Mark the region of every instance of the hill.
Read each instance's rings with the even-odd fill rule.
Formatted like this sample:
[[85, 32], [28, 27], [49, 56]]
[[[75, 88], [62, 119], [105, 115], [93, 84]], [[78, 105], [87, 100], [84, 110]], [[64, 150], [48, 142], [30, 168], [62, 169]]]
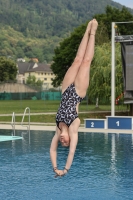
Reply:
[[96, 14], [104, 13], [106, 5], [110, 5], [117, 8], [121, 8], [121, 5], [110, 0], [55, 0], [38, 0], [40, 1], [32, 0], [0, 0], [0, 25], [7, 25], [11, 26], [14, 30], [22, 32], [26, 36], [31, 36], [41, 38], [45, 38], [49, 36], [55, 36], [55, 35], [60, 37], [74, 28], [72, 27], [76, 27], [90, 19]]
[[[0, 55], [9, 56], [13, 57], [15, 59], [18, 57], [38, 57], [41, 62], [45, 60], [48, 62], [52, 60], [53, 50], [62, 38], [68, 36], [71, 31], [76, 27], [84, 23], [92, 18], [96, 14], [104, 13], [106, 5], [110, 5], [116, 8], [123, 8], [120, 4], [110, 0], [55, 0], [18, 0], [0, 0], [0, 40], [1, 44], [0, 49]], [[132, 13], [133, 10], [129, 9]]]

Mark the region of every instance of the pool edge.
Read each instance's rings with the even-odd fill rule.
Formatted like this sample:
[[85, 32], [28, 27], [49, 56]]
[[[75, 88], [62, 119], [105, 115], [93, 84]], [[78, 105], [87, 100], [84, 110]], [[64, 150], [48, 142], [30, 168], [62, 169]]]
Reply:
[[[89, 128], [79, 127], [79, 132], [91, 132], [106, 133], [120, 133], [129, 134], [133, 134], [133, 130], [127, 130], [111, 129], [99, 129]], [[31, 125], [30, 128], [30, 130], [35, 130], [50, 131], [55, 131], [56, 127], [57, 126], [43, 126]], [[7, 124], [0, 124], [0, 129], [5, 129], [10, 130], [12, 129], [11, 125]], [[27, 128], [25, 127], [20, 126], [22, 125], [16, 125], [15, 128], [15, 130], [27, 130]]]

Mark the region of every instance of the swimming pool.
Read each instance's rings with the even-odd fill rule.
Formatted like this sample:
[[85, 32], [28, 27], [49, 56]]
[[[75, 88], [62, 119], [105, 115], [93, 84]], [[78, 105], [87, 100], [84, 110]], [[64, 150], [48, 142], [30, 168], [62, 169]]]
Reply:
[[[16, 131], [16, 135], [20, 136], [23, 135], [23, 140], [18, 140], [2, 142], [0, 144], [0, 199], [3, 200], [57, 200], [120, 200], [128, 200], [133, 199], [133, 134], [89, 133], [79, 133], [79, 140], [73, 164], [68, 174], [61, 178], [54, 178], [54, 173], [53, 173], [49, 155], [49, 148], [54, 132], [31, 131], [30, 134], [20, 131]], [[59, 145], [58, 152], [58, 158], [59, 168], [64, 167], [66, 158], [67, 158], [68, 149], [64, 148]], [[11, 135], [11, 130], [1, 130], [0, 136], [2, 134]]]

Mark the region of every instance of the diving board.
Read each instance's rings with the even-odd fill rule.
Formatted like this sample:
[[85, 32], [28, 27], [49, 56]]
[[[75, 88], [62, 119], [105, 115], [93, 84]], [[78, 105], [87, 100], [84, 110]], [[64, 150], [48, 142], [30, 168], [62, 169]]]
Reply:
[[10, 141], [14, 140], [23, 139], [23, 137], [17, 136], [8, 136], [0, 135], [0, 142], [5, 141]]

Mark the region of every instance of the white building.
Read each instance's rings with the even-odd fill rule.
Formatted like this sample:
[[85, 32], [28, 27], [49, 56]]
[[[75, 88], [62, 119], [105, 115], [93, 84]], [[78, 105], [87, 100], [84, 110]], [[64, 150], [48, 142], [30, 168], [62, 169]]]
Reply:
[[18, 62], [20, 63], [17, 63], [18, 70], [17, 81], [19, 83], [26, 83], [26, 79], [27, 81], [28, 76], [35, 76], [37, 81], [38, 80], [44, 81], [43, 82], [43, 88], [46, 89], [53, 88], [52, 83], [52, 81], [55, 76], [52, 71], [50, 67], [50, 65], [42, 63], [24, 63]]

